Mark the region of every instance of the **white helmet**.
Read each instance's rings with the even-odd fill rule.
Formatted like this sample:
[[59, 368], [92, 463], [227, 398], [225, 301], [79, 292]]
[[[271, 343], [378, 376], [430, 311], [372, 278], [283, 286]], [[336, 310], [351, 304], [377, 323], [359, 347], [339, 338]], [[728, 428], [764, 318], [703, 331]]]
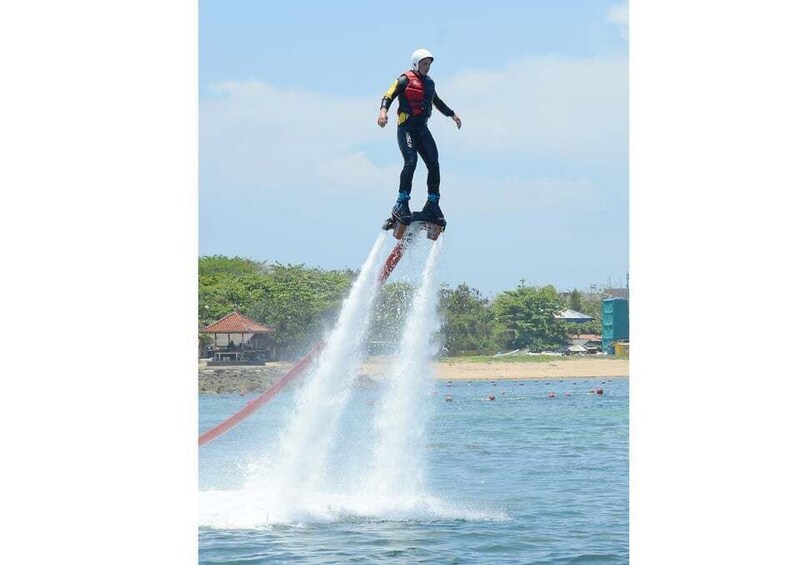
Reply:
[[422, 48], [414, 51], [411, 57], [412, 69], [415, 71], [419, 70], [418, 68], [418, 64], [422, 59], [429, 58], [433, 61], [433, 54], [427, 49]]

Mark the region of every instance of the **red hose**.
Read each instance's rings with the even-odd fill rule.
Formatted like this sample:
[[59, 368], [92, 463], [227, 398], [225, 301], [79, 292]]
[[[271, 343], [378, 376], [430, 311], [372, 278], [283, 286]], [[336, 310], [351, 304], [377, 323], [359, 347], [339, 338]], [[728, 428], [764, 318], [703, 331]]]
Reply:
[[[245, 419], [275, 396], [293, 380], [304, 371], [324, 347], [325, 341], [321, 340], [279, 380], [257, 397], [246, 404], [242, 409], [226, 420], [199, 436], [199, 446], [203, 446], [226, 432]], [[387, 258], [378, 276], [379, 286], [385, 282], [402, 256], [405, 250], [405, 240], [400, 240]]]
[[404, 253], [406, 247], [405, 240], [399, 241], [387, 258], [378, 277], [379, 286], [385, 282]]

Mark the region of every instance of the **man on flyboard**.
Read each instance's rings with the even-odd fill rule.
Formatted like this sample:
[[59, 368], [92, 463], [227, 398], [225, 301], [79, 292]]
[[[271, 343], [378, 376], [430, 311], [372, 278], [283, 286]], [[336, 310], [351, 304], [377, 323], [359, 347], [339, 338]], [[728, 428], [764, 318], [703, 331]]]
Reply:
[[439, 203], [440, 176], [437, 145], [427, 125], [434, 106], [444, 115], [453, 119], [460, 130], [462, 123], [460, 117], [441, 100], [436, 93], [434, 82], [428, 74], [434, 58], [428, 49], [417, 49], [411, 56], [412, 69], [400, 75], [392, 84], [382, 98], [377, 124], [383, 128], [388, 122], [388, 109], [396, 97], [399, 104], [397, 118], [397, 141], [404, 160], [404, 165], [400, 176], [399, 193], [396, 203], [392, 209], [392, 217], [386, 223], [409, 225], [412, 219], [409, 203], [413, 177], [417, 162], [417, 155], [421, 156], [428, 170], [427, 181], [428, 198], [421, 212], [413, 216], [442, 226], [446, 225]]

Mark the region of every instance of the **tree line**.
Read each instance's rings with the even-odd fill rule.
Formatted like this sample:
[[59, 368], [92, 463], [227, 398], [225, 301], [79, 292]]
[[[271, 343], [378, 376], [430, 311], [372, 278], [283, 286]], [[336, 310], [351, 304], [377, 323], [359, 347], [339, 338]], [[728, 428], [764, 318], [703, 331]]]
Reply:
[[[280, 358], [294, 358], [303, 354], [331, 328], [357, 273], [351, 270], [325, 270], [298, 265], [259, 262], [244, 258], [216, 255], [199, 258], [199, 280], [198, 323], [201, 328], [236, 310], [254, 320], [275, 329], [274, 337]], [[439, 290], [438, 312], [441, 322], [437, 337], [442, 354], [450, 356], [494, 354], [499, 351], [517, 349], [539, 351], [560, 349], [571, 336], [580, 333], [601, 333], [602, 296], [597, 292], [584, 292], [574, 289], [568, 293], [560, 293], [551, 285], [539, 287], [526, 285], [522, 280], [515, 289], [501, 292], [491, 300], [464, 282], [454, 288], [444, 285]], [[414, 289], [405, 282], [387, 282], [381, 289], [372, 313], [367, 341], [371, 353], [389, 353], [401, 334]], [[562, 322], [554, 316], [567, 308], [582, 312], [595, 318], [591, 322], [579, 324]]]

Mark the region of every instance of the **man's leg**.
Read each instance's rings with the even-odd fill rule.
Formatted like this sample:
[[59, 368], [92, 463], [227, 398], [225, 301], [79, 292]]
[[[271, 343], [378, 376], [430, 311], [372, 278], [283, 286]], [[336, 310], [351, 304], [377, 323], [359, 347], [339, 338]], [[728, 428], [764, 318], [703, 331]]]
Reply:
[[434, 139], [429, 129], [425, 127], [418, 132], [416, 147], [419, 154], [422, 158], [428, 170], [427, 180], [428, 194], [439, 195], [440, 175], [438, 149]]
[[428, 128], [426, 126], [420, 133], [417, 143], [417, 150], [425, 163], [428, 170], [427, 184], [428, 188], [428, 195], [426, 204], [423, 208], [422, 213], [430, 219], [443, 225], [444, 217], [439, 205], [439, 196], [440, 174], [438, 156], [438, 150], [435, 141]]
[[413, 177], [417, 163], [417, 145], [414, 134], [402, 125], [398, 126], [397, 135], [398, 145], [404, 161], [403, 169], [401, 170], [399, 192], [411, 193]]
[[392, 216], [402, 223], [406, 224], [410, 223], [411, 214], [408, 202], [410, 199], [413, 177], [417, 162], [417, 146], [414, 138], [407, 128], [402, 126], [398, 126], [397, 135], [398, 143], [404, 162], [403, 168], [401, 172], [398, 199], [392, 211]]

